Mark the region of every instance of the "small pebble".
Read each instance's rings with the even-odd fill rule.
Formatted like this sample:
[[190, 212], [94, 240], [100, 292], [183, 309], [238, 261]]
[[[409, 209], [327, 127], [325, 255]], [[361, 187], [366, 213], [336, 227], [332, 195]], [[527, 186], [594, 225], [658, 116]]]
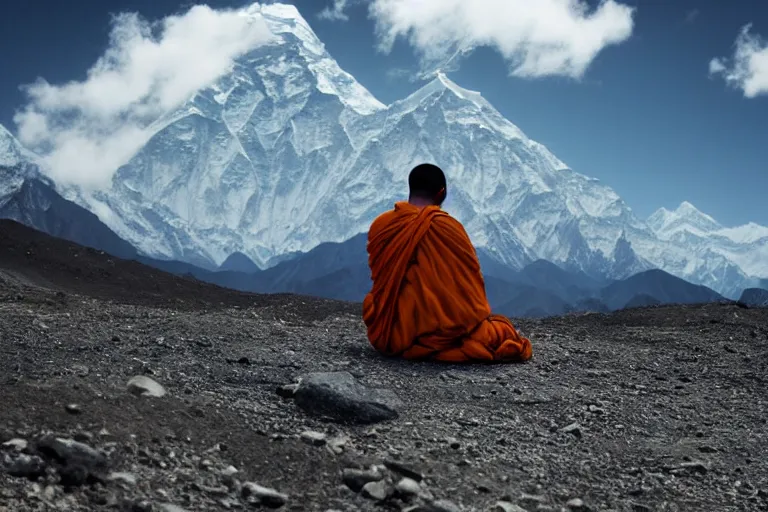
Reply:
[[418, 495], [421, 489], [421, 488], [418, 482], [410, 478], [403, 478], [397, 483], [395, 488], [397, 492], [401, 495], [406, 496], [411, 496]]
[[136, 376], [129, 380], [127, 386], [129, 391], [135, 395], [139, 396], [160, 397], [165, 396], [166, 392], [162, 386], [151, 378], [144, 376]]
[[153, 507], [150, 501], [145, 500], [141, 500], [133, 503], [130, 508], [131, 512], [153, 512]]
[[81, 407], [77, 404], [68, 404], [65, 408], [66, 412], [67, 412], [74, 415], [80, 414], [82, 411]]
[[384, 462], [385, 467], [391, 471], [398, 474], [416, 481], [416, 482], [420, 482], [424, 479], [424, 475], [419, 471], [417, 469], [396, 461], [389, 460]]
[[159, 508], [160, 512], [188, 512], [187, 510], [183, 508], [173, 504], [167, 503], [163, 503], [158, 506], [160, 507]]
[[492, 510], [494, 512], [527, 512], [526, 510], [519, 506], [510, 502], [504, 501], [497, 502]]
[[580, 426], [578, 423], [573, 423], [561, 429], [561, 432], [571, 434], [578, 438], [581, 438], [582, 434]]
[[261, 486], [252, 482], [247, 482], [243, 484], [242, 493], [243, 497], [255, 504], [262, 505], [272, 508], [278, 508], [284, 505], [288, 500], [288, 496], [273, 489]]
[[359, 493], [365, 485], [370, 482], [374, 482], [382, 480], [384, 476], [382, 473], [375, 469], [367, 470], [363, 470], [348, 468], [343, 470], [342, 474], [342, 478], [345, 484], [352, 490]]
[[293, 398], [295, 394], [299, 384], [290, 384], [282, 386], [277, 389], [277, 394], [284, 398]]
[[361, 492], [364, 497], [378, 501], [384, 501], [390, 496], [390, 490], [388, 484], [382, 480], [380, 481], [366, 483]]
[[120, 482], [128, 485], [132, 486], [136, 485], [137, 481], [136, 476], [130, 473], [126, 472], [115, 472], [108, 475], [108, 480]]
[[16, 438], [8, 441], [2, 444], [3, 448], [9, 449], [20, 452], [27, 448], [28, 443], [25, 439]]
[[313, 446], [322, 446], [326, 444], [326, 440], [327, 438], [325, 434], [318, 432], [310, 431], [306, 431], [301, 434], [301, 438], [304, 442]]
[[431, 502], [427, 504], [426, 509], [430, 512], [461, 512], [461, 509], [454, 503], [448, 500], [437, 500]]
[[337, 436], [327, 441], [326, 447], [331, 454], [338, 455], [344, 453], [346, 447], [348, 442], [348, 438], [341, 436]]
[[455, 438], [449, 437], [450, 438], [446, 438], [446, 443], [453, 449], [459, 449], [461, 445], [460, 441], [459, 440]]
[[566, 507], [567, 507], [572, 510], [585, 510], [585, 506], [584, 501], [578, 498], [573, 498], [566, 503]]

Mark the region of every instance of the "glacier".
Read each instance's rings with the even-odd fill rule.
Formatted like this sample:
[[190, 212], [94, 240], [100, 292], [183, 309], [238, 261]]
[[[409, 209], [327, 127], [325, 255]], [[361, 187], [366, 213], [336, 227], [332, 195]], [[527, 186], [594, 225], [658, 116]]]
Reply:
[[[442, 73], [403, 100], [385, 106], [335, 62], [300, 12], [292, 5], [255, 4], [242, 10], [243, 15], [263, 17], [275, 37], [272, 41], [240, 57], [230, 71], [151, 124], [153, 136], [129, 162], [117, 170], [109, 189], [92, 191], [65, 184], [58, 187], [62, 195], [95, 213], [104, 223], [147, 256], [188, 262], [206, 268], [216, 268], [234, 253], [242, 253], [264, 269], [289, 254], [308, 251], [324, 242], [342, 242], [366, 231], [374, 218], [407, 194], [407, 174], [416, 163], [431, 161], [447, 171], [450, 195], [444, 207], [464, 224], [477, 248], [501, 264], [517, 269], [542, 258], [566, 268], [618, 279], [655, 267], [733, 297], [760, 278], [768, 278], [768, 229], [755, 225], [727, 229], [685, 202], [675, 213], [663, 209], [644, 221], [608, 186], [573, 170], [503, 116], [478, 92], [463, 89]], [[5, 154], [0, 132], [0, 160]]]

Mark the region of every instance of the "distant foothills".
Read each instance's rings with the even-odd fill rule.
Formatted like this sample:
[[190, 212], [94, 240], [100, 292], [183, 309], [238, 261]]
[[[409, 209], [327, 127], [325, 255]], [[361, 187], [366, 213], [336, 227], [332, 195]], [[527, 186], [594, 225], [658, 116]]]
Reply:
[[[27, 181], [17, 194], [5, 203], [0, 211], [0, 218], [13, 219], [0, 221], [0, 239], [7, 238], [5, 231], [14, 230], [13, 243], [19, 243], [18, 230], [14, 225], [26, 225], [30, 244], [36, 231], [91, 249], [102, 251], [112, 257], [137, 262], [164, 272], [240, 291], [258, 293], [288, 293], [360, 303], [371, 286], [370, 275], [367, 265], [366, 234], [361, 234], [344, 243], [325, 243], [306, 253], [294, 254], [269, 269], [262, 270], [244, 254], [234, 252], [217, 270], [204, 269], [185, 262], [154, 259], [143, 255], [104, 224], [92, 213], [72, 202], [62, 198], [51, 188], [41, 182]], [[690, 304], [729, 301], [708, 287], [693, 284], [660, 270], [648, 270], [621, 280], [596, 279], [580, 272], [567, 271], [550, 262], [539, 260], [517, 271], [501, 266], [479, 250], [485, 278], [487, 294], [494, 311], [514, 317], [538, 318], [572, 313], [607, 312], [629, 308], [671, 304]], [[743, 291], [741, 302], [751, 306], [768, 306], [768, 282], [763, 282], [764, 289], [754, 288]]]

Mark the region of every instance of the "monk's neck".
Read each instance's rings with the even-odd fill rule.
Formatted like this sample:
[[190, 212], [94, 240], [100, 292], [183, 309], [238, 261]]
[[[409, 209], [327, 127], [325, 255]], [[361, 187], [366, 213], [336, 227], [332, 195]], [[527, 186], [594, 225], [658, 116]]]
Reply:
[[408, 203], [418, 208], [423, 208], [429, 206], [434, 206], [434, 202], [424, 199], [416, 197], [409, 199]]

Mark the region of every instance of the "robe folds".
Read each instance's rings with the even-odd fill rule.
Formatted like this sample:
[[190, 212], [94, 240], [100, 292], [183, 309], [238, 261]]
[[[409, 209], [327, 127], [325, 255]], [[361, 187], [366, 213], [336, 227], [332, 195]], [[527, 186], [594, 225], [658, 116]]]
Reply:
[[519, 334], [508, 318], [492, 314], [486, 295], [485, 285], [476, 252], [463, 226], [438, 206], [418, 207], [405, 202], [397, 202], [394, 209], [379, 216], [370, 227], [367, 247], [373, 285], [363, 302], [363, 316], [370, 342], [381, 354], [415, 360], [426, 359], [449, 362], [521, 362], [532, 358], [531, 342]]

